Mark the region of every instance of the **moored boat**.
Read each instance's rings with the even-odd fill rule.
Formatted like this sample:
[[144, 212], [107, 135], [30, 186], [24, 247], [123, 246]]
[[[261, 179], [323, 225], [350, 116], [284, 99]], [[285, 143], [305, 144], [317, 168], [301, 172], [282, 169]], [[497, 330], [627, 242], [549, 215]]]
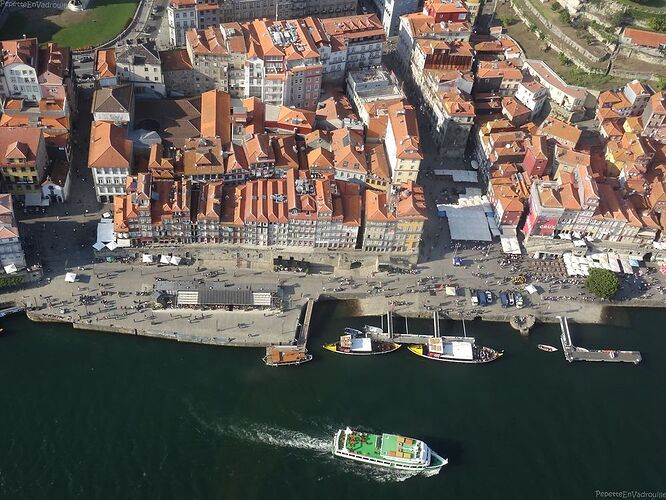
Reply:
[[369, 333], [365, 333], [353, 328], [345, 328], [344, 333], [337, 342], [323, 345], [323, 348], [332, 352], [349, 355], [365, 355], [386, 354], [395, 351], [400, 348], [400, 344], [388, 341], [381, 341], [372, 339]]
[[280, 366], [298, 365], [312, 360], [313, 356], [307, 353], [307, 349], [303, 346], [297, 346], [289, 345], [287, 346], [267, 346], [266, 351], [266, 355], [262, 358], [266, 365], [275, 367]]
[[554, 352], [558, 351], [558, 348], [555, 347], [550, 345], [544, 344], [539, 344], [537, 345], [538, 349], [539, 349], [546, 352]]
[[333, 439], [332, 446], [333, 455], [339, 457], [366, 463], [377, 466], [399, 470], [419, 472], [428, 471], [438, 473], [444, 465], [448, 464], [448, 459], [441, 457], [422, 441], [393, 434], [374, 434], [355, 431], [348, 427], [343, 430], [338, 430]]
[[458, 363], [476, 364], [487, 363], [495, 360], [503, 355], [503, 351], [497, 351], [491, 348], [482, 346], [477, 346], [473, 337], [433, 337], [429, 339], [427, 344], [412, 345], [408, 347], [409, 351], [417, 355], [422, 357], [439, 361]]
[[364, 325], [363, 331], [366, 333], [371, 334], [386, 334], [383, 329], [379, 327], [370, 325]]

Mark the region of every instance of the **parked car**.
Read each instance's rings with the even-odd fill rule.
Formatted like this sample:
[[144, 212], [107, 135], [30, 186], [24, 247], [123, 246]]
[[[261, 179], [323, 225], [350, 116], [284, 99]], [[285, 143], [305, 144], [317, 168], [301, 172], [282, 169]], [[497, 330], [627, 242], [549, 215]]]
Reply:
[[515, 295], [515, 304], [517, 308], [522, 308], [524, 305], [524, 300], [522, 295], [520, 292], [516, 292]]
[[477, 290], [477, 295], [479, 304], [481, 305], [485, 305], [488, 303], [486, 294], [485, 294], [483, 290]]
[[500, 292], [499, 296], [502, 307], [506, 308], [507, 307], [509, 306], [508, 294], [504, 291], [503, 291], [501, 292]]
[[491, 291], [490, 290], [486, 290], [485, 293], [485, 297], [488, 304], [492, 304], [493, 302], [493, 295]]
[[514, 292], [510, 291], [508, 291], [508, 296], [509, 306], [512, 307], [515, 305], [515, 297]]
[[471, 303], [476, 306], [479, 305], [479, 299], [475, 290], [472, 294], [471, 297]]

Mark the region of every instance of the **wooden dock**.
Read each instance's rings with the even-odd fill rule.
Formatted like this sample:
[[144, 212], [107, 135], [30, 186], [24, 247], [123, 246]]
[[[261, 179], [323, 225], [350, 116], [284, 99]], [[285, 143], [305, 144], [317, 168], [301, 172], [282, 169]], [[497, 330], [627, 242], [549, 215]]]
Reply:
[[569, 362], [578, 361], [594, 361], [617, 362], [629, 362], [635, 364], [639, 364], [642, 359], [640, 351], [627, 351], [607, 349], [605, 350], [592, 350], [574, 346], [571, 337], [567, 317], [559, 317], [561, 329], [561, 341], [566, 360]]

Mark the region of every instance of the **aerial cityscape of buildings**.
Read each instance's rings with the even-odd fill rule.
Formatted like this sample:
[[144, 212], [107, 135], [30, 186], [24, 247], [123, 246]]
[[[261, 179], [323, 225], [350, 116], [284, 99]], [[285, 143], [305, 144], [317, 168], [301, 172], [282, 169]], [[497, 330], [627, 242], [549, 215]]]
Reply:
[[[428, 200], [420, 183], [427, 182], [423, 164], [469, 164], [486, 192], [479, 203], [461, 198], [489, 214], [487, 231], [512, 249], [523, 247], [527, 255], [598, 252], [611, 252], [637, 260], [664, 259], [666, 246], [666, 96], [646, 83], [634, 79], [621, 88], [596, 92], [568, 84], [543, 61], [526, 58], [519, 44], [500, 29], [484, 35], [475, 29], [480, 3], [457, 0], [427, 0], [421, 9], [416, 2], [377, 1], [375, 13], [355, 14], [356, 2], [192, 2], [171, 0], [167, 7], [169, 49], [160, 49], [153, 38], [125, 40], [94, 52], [90, 129], [85, 166], [91, 170], [96, 201], [111, 204], [115, 245], [122, 248], [159, 244], [216, 243], [234, 245], [323, 248], [339, 251], [388, 252], [418, 258], [427, 218], [440, 200]], [[68, 202], [75, 121], [85, 109], [78, 109], [71, 50], [27, 38], [1, 41], [0, 90], [0, 167], [3, 191], [15, 198], [5, 202], [8, 256], [16, 253], [15, 201], [26, 207]], [[635, 29], [626, 29], [622, 40], [652, 51], [663, 43]], [[25, 260], [8, 257], [15, 265], [25, 267]]]

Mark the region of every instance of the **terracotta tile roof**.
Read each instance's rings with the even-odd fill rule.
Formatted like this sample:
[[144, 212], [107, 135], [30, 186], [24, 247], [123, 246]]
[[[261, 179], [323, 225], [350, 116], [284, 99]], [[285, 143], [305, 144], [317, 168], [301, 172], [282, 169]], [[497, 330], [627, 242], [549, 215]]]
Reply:
[[224, 145], [231, 141], [231, 111], [230, 96], [225, 92], [215, 90], [211, 90], [201, 94], [201, 137], [219, 137]]
[[607, 137], [612, 138], [621, 138], [624, 132], [622, 128], [614, 121], [605, 121], [601, 123], [601, 128]]
[[422, 220], [426, 220], [426, 208], [424, 192], [422, 187], [417, 185], [413, 181], [400, 185], [401, 188], [398, 194], [399, 198], [396, 215], [398, 219]]
[[186, 41], [195, 55], [215, 55], [220, 56], [228, 53], [220, 26], [212, 26], [205, 29], [191, 29], [186, 32]]
[[565, 83], [558, 74], [553, 71], [547, 64], [542, 61], [533, 59], [529, 59], [524, 62], [538, 75], [538, 77], [543, 81], [556, 88], [565, 94], [577, 99], [585, 101], [588, 91], [582, 87], [572, 86]]
[[460, 0], [426, 0], [424, 7], [424, 12], [428, 12], [430, 14], [468, 14], [468, 9], [466, 3]]
[[188, 53], [186, 49], [171, 49], [173, 50], [161, 51], [159, 52], [161, 63], [162, 71], [179, 71], [192, 69], [192, 64]]
[[316, 116], [315, 112], [294, 107], [280, 106], [277, 121], [278, 127], [288, 130], [295, 128], [299, 129], [301, 133], [308, 133], [313, 130]]
[[220, 24], [228, 52], [232, 54], [247, 54], [249, 50], [249, 44], [242, 27], [240, 23], [234, 22], [229, 23]]
[[221, 175], [225, 173], [225, 165], [221, 139], [213, 137], [202, 138], [190, 139], [183, 147], [183, 174], [186, 176], [211, 175]]
[[25, 38], [27, 39], [7, 40], [0, 41], [0, 53], [2, 66], [7, 66], [16, 63], [21, 63], [29, 65], [36, 69], [38, 50], [38, 43], [37, 38]]
[[319, 19], [324, 30], [333, 40], [334, 49], [344, 45], [349, 41], [358, 38], [363, 38], [373, 36], [379, 36], [383, 39], [385, 35], [382, 23], [375, 14], [365, 14], [333, 18]]
[[338, 89], [327, 92], [323, 97], [318, 104], [316, 112], [316, 119], [329, 121], [334, 120], [342, 120], [347, 119], [355, 121], [359, 120], [354, 112], [351, 104], [349, 100], [342, 90]]
[[421, 151], [418, 125], [415, 109], [411, 106], [400, 102], [393, 105], [388, 108], [389, 116], [389, 121], [396, 143], [396, 156], [400, 159], [408, 159], [419, 160], [423, 159], [423, 155]]
[[38, 72], [39, 76], [38, 80], [40, 84], [62, 84], [64, 78], [68, 77], [71, 64], [70, 59], [70, 49], [65, 47], [60, 47], [54, 43], [50, 42], [39, 49], [39, 65]]
[[622, 126], [622, 130], [629, 132], [633, 132], [639, 134], [643, 131], [643, 127], [642, 122], [640, 116], [629, 116], [624, 122]]
[[443, 37], [447, 35], [458, 35], [462, 33], [471, 33], [472, 27], [468, 21], [454, 22], [435, 22], [434, 17], [424, 13], [412, 13], [401, 17], [410, 23], [410, 29], [414, 39], [425, 37], [432, 38]]
[[242, 24], [249, 41], [249, 56], [256, 55], [261, 58], [272, 57], [282, 57], [286, 61], [294, 61], [319, 58], [319, 52], [307, 26], [303, 19], [281, 21], [257, 20]]
[[663, 92], [658, 92], [653, 95], [650, 99], [650, 104], [652, 108], [653, 113], [666, 114], [666, 91], [661, 91]]
[[198, 221], [220, 221], [222, 210], [221, 202], [223, 183], [222, 181], [212, 181], [204, 184], [200, 190], [198, 209], [196, 216]]
[[298, 170], [301, 165], [299, 161], [298, 147], [295, 136], [291, 135], [277, 136], [271, 137], [271, 144], [272, 144], [275, 157], [275, 167], [285, 170], [288, 169], [293, 169]]
[[322, 147], [319, 147], [311, 149], [307, 152], [307, 157], [308, 165], [311, 170], [329, 169], [333, 169], [334, 165], [334, 157], [333, 153], [329, 150]]
[[39, 145], [43, 135], [42, 130], [37, 127], [0, 127], [0, 164], [7, 164], [7, 158], [24, 158], [29, 165], [34, 163], [37, 159]]
[[97, 57], [96, 68], [97, 76], [103, 78], [110, 78], [115, 77], [117, 72], [116, 55], [114, 48], [97, 50]]
[[666, 45], [666, 34], [659, 33], [630, 28], [625, 28], [622, 34], [623, 37], [629, 40], [631, 44], [654, 48], [659, 48]]
[[581, 129], [557, 119], [548, 117], [542, 124], [540, 128], [540, 133], [558, 141], [571, 142], [575, 147], [580, 140], [582, 133]]
[[523, 105], [519, 100], [512, 96], [502, 97], [502, 106], [503, 110], [507, 113], [510, 118], [514, 118], [520, 116], [531, 113], [530, 109]]
[[388, 181], [391, 177], [389, 164], [384, 144], [380, 143], [381, 144], [366, 144], [365, 150], [367, 161], [368, 169], [372, 175], [376, 178]]
[[480, 61], [478, 66], [477, 75], [477, 79], [495, 78], [499, 78], [516, 81], [520, 81], [524, 78], [522, 72], [509, 61]]
[[88, 166], [91, 168], [131, 168], [133, 147], [132, 141], [127, 138], [127, 129], [118, 127], [109, 122], [99, 121], [93, 121], [91, 128], [91, 134], [88, 159]]
[[532, 93], [536, 93], [546, 88], [540, 83], [536, 80], [532, 79], [523, 79], [519, 85], [521, 85], [531, 92]]
[[558, 144], [555, 146], [554, 155], [555, 159], [560, 165], [575, 166], [579, 165], [589, 167], [591, 161], [590, 154], [583, 152], [567, 148]]
[[461, 91], [456, 88], [451, 90], [437, 93], [437, 96], [449, 116], [460, 116], [473, 117], [476, 116], [474, 104], [470, 99], [464, 96]]

